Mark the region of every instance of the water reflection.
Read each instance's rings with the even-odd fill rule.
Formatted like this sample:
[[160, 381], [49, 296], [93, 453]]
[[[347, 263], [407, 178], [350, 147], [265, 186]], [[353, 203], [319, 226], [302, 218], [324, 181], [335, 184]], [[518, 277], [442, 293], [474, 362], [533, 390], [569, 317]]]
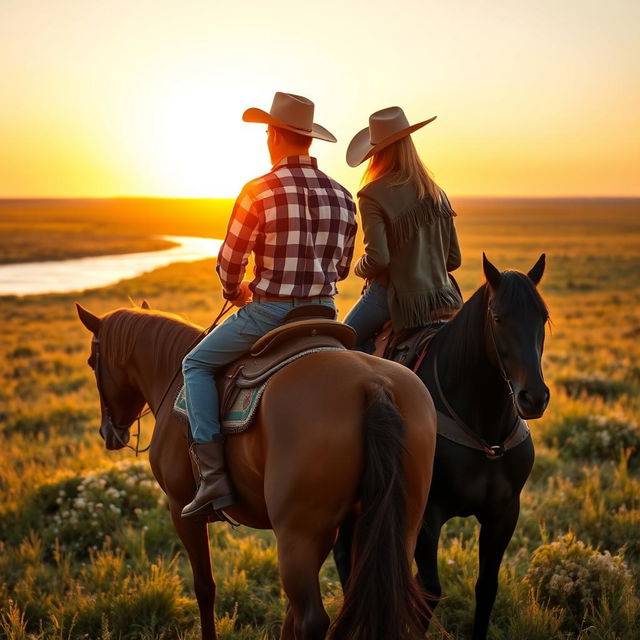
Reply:
[[50, 261], [4, 265], [0, 266], [0, 295], [25, 295], [49, 293], [62, 293], [106, 286], [124, 279], [135, 277], [152, 270], [176, 262], [189, 262], [216, 256], [222, 240], [198, 237], [178, 236], [159, 236], [163, 239], [180, 244], [179, 246], [159, 251], [82, 258], [58, 261]]

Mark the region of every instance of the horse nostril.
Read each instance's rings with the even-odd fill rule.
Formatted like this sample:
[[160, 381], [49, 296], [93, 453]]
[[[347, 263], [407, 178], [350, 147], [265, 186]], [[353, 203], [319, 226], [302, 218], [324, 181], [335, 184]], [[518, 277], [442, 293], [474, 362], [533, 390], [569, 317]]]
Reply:
[[532, 397], [530, 393], [525, 389], [519, 391], [518, 396], [518, 402], [520, 406], [527, 409], [531, 408], [534, 402]]
[[528, 417], [540, 417], [548, 405], [550, 397], [549, 389], [545, 386], [543, 390], [539, 393], [534, 395], [525, 389], [520, 390], [517, 396], [517, 403], [523, 413], [528, 415]]

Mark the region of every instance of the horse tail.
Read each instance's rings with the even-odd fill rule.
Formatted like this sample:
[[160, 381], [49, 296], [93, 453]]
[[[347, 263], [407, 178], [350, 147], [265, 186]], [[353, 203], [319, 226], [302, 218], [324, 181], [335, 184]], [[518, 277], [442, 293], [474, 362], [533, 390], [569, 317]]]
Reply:
[[409, 640], [425, 637], [420, 618], [428, 614], [426, 598], [413, 577], [407, 556], [406, 537], [407, 529], [406, 496], [403, 467], [405, 423], [386, 389], [380, 384], [375, 384], [368, 394], [369, 403], [364, 416], [364, 467], [360, 487], [360, 499], [361, 511], [356, 526], [353, 543], [354, 547], [353, 566], [346, 590], [343, 606], [331, 628], [329, 636], [332, 640]]

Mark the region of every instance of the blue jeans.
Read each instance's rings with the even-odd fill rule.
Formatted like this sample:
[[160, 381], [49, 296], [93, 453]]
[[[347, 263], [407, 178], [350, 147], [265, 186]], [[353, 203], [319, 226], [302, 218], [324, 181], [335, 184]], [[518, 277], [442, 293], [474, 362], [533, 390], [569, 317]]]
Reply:
[[[202, 443], [214, 441], [220, 437], [219, 399], [214, 376], [227, 365], [247, 353], [258, 339], [274, 328], [282, 325], [285, 317], [294, 307], [311, 304], [300, 299], [300, 301], [280, 302], [251, 302], [244, 306], [213, 330], [186, 355], [182, 367], [185, 385], [187, 410], [191, 433], [195, 442]], [[320, 303], [335, 309], [333, 300], [328, 297]]]
[[374, 348], [372, 338], [390, 318], [390, 313], [388, 305], [386, 288], [374, 280], [346, 316], [344, 323], [352, 327], [357, 332], [357, 342], [354, 350], [362, 351], [373, 354]]

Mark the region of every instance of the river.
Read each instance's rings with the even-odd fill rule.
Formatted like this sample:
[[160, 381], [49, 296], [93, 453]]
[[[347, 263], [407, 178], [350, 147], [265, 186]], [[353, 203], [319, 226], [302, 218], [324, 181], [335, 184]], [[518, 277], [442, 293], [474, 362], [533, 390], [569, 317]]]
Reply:
[[183, 236], [161, 236], [161, 238], [179, 245], [165, 250], [127, 254], [111, 255], [54, 261], [47, 261], [0, 265], [0, 295], [27, 295], [53, 293], [63, 293], [101, 287], [113, 284], [123, 279], [133, 278], [151, 270], [177, 262], [189, 262], [217, 256], [222, 241], [217, 239]]

